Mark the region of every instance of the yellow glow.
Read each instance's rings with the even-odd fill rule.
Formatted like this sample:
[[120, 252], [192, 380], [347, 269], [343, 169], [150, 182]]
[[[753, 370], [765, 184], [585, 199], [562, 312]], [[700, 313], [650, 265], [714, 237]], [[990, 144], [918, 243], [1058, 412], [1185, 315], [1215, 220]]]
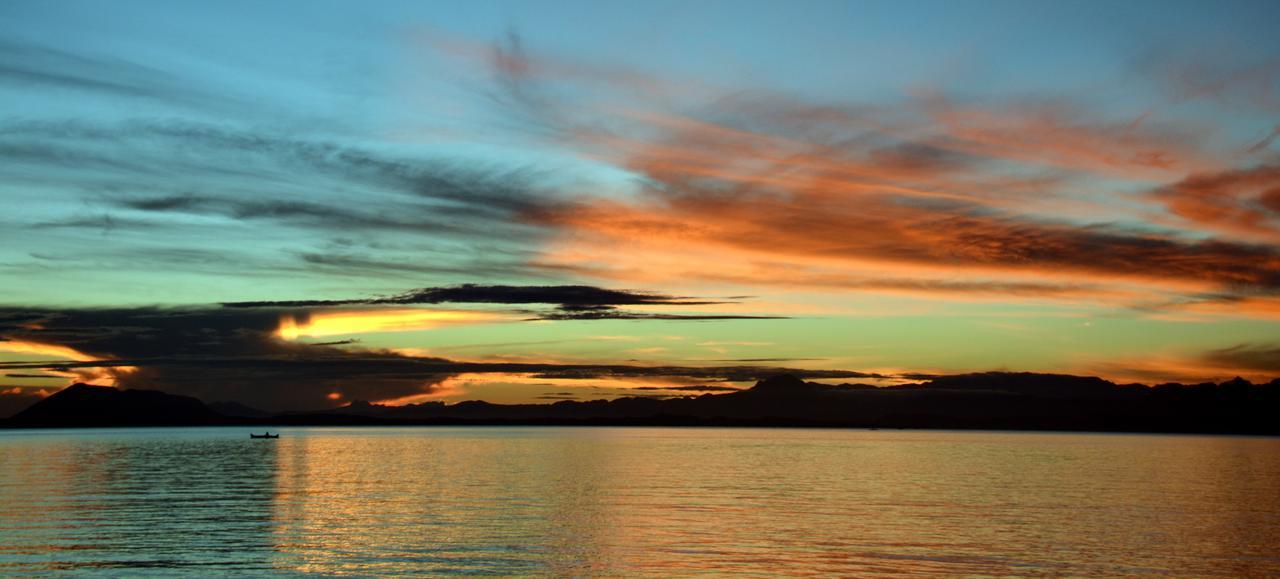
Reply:
[[[104, 361], [104, 358], [95, 357], [66, 346], [19, 340], [0, 341], [0, 351], [19, 353], [26, 353], [84, 362]], [[94, 385], [116, 386], [116, 375], [135, 372], [138, 368], [130, 366], [95, 368], [91, 367], [71, 369], [67, 371], [43, 369], [46, 373], [67, 378], [73, 382], [81, 382]]]
[[[711, 383], [708, 379], [673, 376], [604, 376], [589, 378], [559, 378], [538, 375], [534, 373], [463, 373], [446, 379], [436, 384], [423, 384], [430, 392], [372, 401], [376, 404], [396, 406], [434, 401], [452, 403], [473, 399], [482, 399], [490, 402], [510, 404], [545, 403], [549, 401], [537, 397], [549, 389], [571, 390], [583, 392], [583, 399], [611, 399], [626, 395], [626, 391], [633, 390], [637, 393], [652, 393], [635, 389], [642, 387], [674, 387]], [[666, 391], [668, 395], [691, 394], [696, 395], [702, 392], [688, 392]], [[725, 385], [750, 386], [750, 384], [736, 383]]]
[[376, 404], [394, 406], [398, 406], [410, 404], [416, 404], [459, 396], [466, 392], [465, 387], [471, 382], [465, 378], [472, 374], [463, 374], [458, 376], [450, 377], [438, 383], [424, 382], [422, 386], [425, 392], [396, 398], [377, 400], [372, 403]]
[[0, 389], [0, 395], [19, 395], [34, 394], [42, 397], [48, 397], [53, 393], [44, 388], [40, 388], [36, 389], [32, 388], [22, 388], [17, 386], [6, 389]]
[[28, 353], [85, 362], [98, 361], [99, 359], [66, 346], [57, 345], [18, 340], [0, 341], [0, 350], [17, 353]]
[[380, 332], [399, 332], [423, 330], [450, 325], [506, 321], [514, 319], [510, 315], [494, 312], [455, 310], [400, 309], [396, 310], [360, 310], [313, 313], [301, 319], [292, 315], [282, 315], [276, 335], [286, 340], [294, 340], [300, 337], [321, 337]]

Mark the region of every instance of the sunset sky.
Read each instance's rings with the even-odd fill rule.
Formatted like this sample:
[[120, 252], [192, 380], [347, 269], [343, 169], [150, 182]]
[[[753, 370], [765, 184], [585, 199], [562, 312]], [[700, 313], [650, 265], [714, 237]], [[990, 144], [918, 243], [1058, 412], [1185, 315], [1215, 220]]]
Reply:
[[1280, 377], [1280, 13], [1275, 2], [804, 2], [802, 11], [786, 2], [60, 2], [0, 1], [0, 384], [0, 415], [76, 381], [155, 389], [276, 409], [334, 407], [357, 399], [390, 403], [474, 400], [524, 402], [715, 392], [785, 368], [831, 382], [900, 383], [931, 374], [999, 370], [1071, 373], [1146, 383]]

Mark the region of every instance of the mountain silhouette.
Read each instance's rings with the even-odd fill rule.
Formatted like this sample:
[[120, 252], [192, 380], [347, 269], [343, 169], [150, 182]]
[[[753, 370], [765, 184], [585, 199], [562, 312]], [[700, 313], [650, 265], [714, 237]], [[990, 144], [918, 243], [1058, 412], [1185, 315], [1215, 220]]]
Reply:
[[276, 413], [274, 413], [251, 407], [241, 403], [232, 401], [221, 401], [205, 404], [212, 411], [225, 417], [252, 418], [262, 418], [272, 416]]
[[23, 427], [74, 426], [197, 425], [218, 424], [226, 422], [223, 416], [212, 411], [196, 398], [146, 390], [122, 390], [110, 387], [77, 383], [41, 400], [9, 419], [10, 425]]
[[480, 401], [389, 406], [360, 401], [329, 410], [270, 414], [235, 403], [222, 402], [206, 406], [194, 398], [147, 391], [75, 385], [39, 402], [6, 422], [5, 426], [96, 426], [241, 424], [301, 425], [358, 424], [549, 424], [809, 426], [856, 427], [1182, 432], [1280, 434], [1280, 380], [1258, 385], [1239, 378], [1218, 384], [1119, 385], [1099, 378], [1049, 374], [992, 372], [937, 377], [920, 383], [883, 387], [861, 384], [825, 385], [787, 375], [771, 376], [742, 391], [661, 398], [642, 396], [587, 401], [563, 400], [548, 404], [496, 404]]
[[411, 423], [691, 424], [937, 428], [1191, 432], [1280, 433], [1276, 418], [1280, 406], [1280, 381], [1258, 386], [1242, 380], [1194, 385], [1169, 384], [1152, 387], [1137, 384], [1119, 385], [1099, 378], [1048, 374], [994, 372], [938, 377], [922, 383], [883, 387], [861, 384], [824, 385], [785, 375], [770, 377], [745, 390], [728, 393], [665, 398], [632, 397], [606, 400], [504, 405], [472, 400], [451, 405], [438, 402], [401, 406], [384, 406], [361, 401], [319, 414], [300, 414], [282, 417], [300, 424], [320, 419], [349, 424], [361, 417], [371, 420]]

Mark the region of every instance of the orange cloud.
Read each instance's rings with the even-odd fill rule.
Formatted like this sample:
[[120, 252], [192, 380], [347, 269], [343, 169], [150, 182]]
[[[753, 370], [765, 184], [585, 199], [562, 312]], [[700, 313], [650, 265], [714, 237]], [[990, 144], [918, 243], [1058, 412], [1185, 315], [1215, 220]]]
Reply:
[[1164, 203], [1172, 213], [1211, 231], [1239, 236], [1257, 241], [1274, 243], [1280, 241], [1280, 165], [1262, 165], [1247, 169], [1193, 174], [1171, 185], [1157, 189], [1153, 195]]
[[1057, 119], [1052, 111], [1002, 120], [987, 112], [935, 104], [942, 128], [913, 141], [895, 141], [888, 132], [854, 132], [844, 141], [802, 135], [821, 132], [786, 119], [780, 134], [672, 115], [630, 112], [646, 128], [629, 137], [581, 130], [575, 134], [596, 156], [612, 158], [646, 178], [638, 195], [627, 198], [591, 198], [530, 212], [528, 219], [561, 232], [545, 249], [537, 264], [605, 278], [662, 283], [691, 280], [920, 294], [966, 299], [984, 296], [1024, 299], [1087, 300], [1122, 305], [1157, 296], [1216, 291], [1226, 287], [1280, 288], [1280, 253], [1273, 247], [1210, 240], [1149, 228], [1081, 224], [1031, 210], [1056, 207], [1039, 199], [1056, 193], [1019, 190], [1020, 172], [992, 160], [1031, 162], [1139, 179], [1213, 165], [1191, 147], [1180, 149], [1176, 137], [1143, 132], [1139, 124], [1095, 126]]
[[[81, 362], [93, 362], [106, 360], [106, 358], [95, 357], [66, 346], [22, 340], [9, 339], [0, 341], [0, 351], [38, 355]], [[106, 386], [116, 386], [119, 375], [136, 372], [137, 368], [129, 366], [115, 366], [111, 367], [93, 367], [58, 369], [43, 368], [44, 373], [69, 378], [68, 385], [77, 382]]]
[[[1121, 306], [1200, 293], [1280, 290], [1280, 250], [1269, 244], [1213, 240], [1170, 221], [1168, 213], [1145, 193], [1153, 184], [1224, 171], [1233, 156], [1212, 149], [1211, 128], [1151, 109], [1128, 118], [1097, 114], [1064, 101], [965, 102], [925, 91], [892, 106], [853, 104], [816, 105], [764, 91], [734, 91], [703, 85], [683, 95], [660, 77], [529, 54], [515, 37], [498, 46], [454, 45], [446, 49], [472, 63], [483, 62], [497, 78], [498, 102], [533, 120], [539, 135], [577, 146], [583, 155], [628, 169], [640, 177], [637, 186], [618, 195], [582, 195], [574, 203], [550, 204], [526, 212], [526, 220], [558, 232], [533, 265], [592, 277], [658, 283], [705, 282], [924, 295], [966, 300], [997, 299], [1048, 300]], [[1259, 231], [1257, 212], [1272, 210], [1269, 189], [1254, 194], [1247, 211], [1221, 208], [1199, 196], [1180, 194], [1165, 204], [1184, 218], [1214, 225], [1216, 232]]]
[[937, 125], [940, 134], [936, 144], [971, 154], [1139, 180], [1164, 179], [1190, 171], [1205, 170], [1220, 165], [1196, 145], [1201, 139], [1190, 127], [1178, 129], [1171, 127], [1147, 128], [1152, 124], [1149, 113], [1127, 122], [1108, 122], [1081, 118], [1080, 114], [1060, 105], [1007, 105], [996, 108], [959, 105], [937, 96], [925, 98], [924, 110]]
[[728, 282], [939, 295], [982, 295], [1123, 302], [1166, 292], [1207, 292], [1226, 286], [1273, 287], [1280, 281], [1280, 255], [1265, 248], [1207, 241], [1192, 241], [1154, 233], [1137, 233], [1025, 219], [968, 209], [904, 206], [898, 202], [860, 199], [816, 201], [798, 195], [741, 200], [713, 195], [630, 202], [596, 201], [537, 216], [560, 227], [563, 236], [548, 246], [540, 259], [549, 266], [567, 266], [598, 276], [655, 283], [694, 279]]

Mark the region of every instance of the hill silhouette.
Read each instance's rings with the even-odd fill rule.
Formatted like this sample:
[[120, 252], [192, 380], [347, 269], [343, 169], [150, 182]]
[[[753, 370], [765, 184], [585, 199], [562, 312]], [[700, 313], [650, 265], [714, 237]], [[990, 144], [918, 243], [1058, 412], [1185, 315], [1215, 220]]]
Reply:
[[920, 383], [883, 387], [861, 384], [826, 385], [783, 374], [762, 380], [750, 388], [733, 392], [662, 398], [639, 397], [586, 401], [565, 400], [547, 404], [496, 404], [480, 401], [387, 406], [358, 401], [339, 408], [315, 412], [288, 412], [271, 415], [233, 403], [204, 404], [193, 398], [156, 392], [77, 385], [49, 397], [7, 421], [6, 426], [97, 426], [239, 424], [305, 425], [314, 424], [526, 424], [715, 425], [1126, 431], [1280, 434], [1280, 379], [1260, 386], [1238, 378], [1219, 384], [1119, 385], [1099, 378], [1048, 374], [991, 372], [937, 377]]
[[111, 387], [87, 385], [78, 383], [51, 395], [20, 412], [8, 420], [9, 425], [23, 427], [78, 426], [206, 425], [226, 423], [225, 417], [211, 410], [196, 398], [146, 390], [122, 390]]

